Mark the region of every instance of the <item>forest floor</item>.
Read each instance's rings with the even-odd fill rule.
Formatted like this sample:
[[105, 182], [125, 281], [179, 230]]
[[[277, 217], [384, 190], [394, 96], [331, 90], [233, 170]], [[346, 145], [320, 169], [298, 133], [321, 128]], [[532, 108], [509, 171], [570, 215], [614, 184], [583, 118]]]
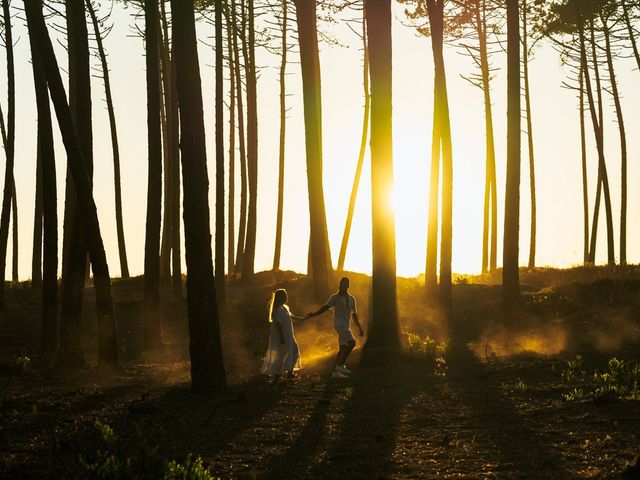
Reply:
[[[508, 311], [502, 306], [497, 277], [458, 277], [454, 289], [454, 314], [450, 325], [442, 325], [435, 310], [424, 300], [418, 279], [400, 279], [398, 289], [402, 330], [416, 335], [402, 356], [357, 348], [349, 364], [354, 373], [349, 379], [329, 379], [329, 365], [336, 346], [329, 313], [295, 326], [305, 367], [296, 379], [269, 380], [257, 374], [267, 341], [266, 303], [273, 288], [286, 287], [295, 314], [316, 309], [307, 277], [289, 272], [259, 274], [253, 286], [229, 282], [222, 332], [229, 386], [216, 394], [196, 395], [189, 390], [188, 336], [185, 303], [167, 292], [162, 299], [163, 347], [160, 352], [142, 353], [142, 279], [115, 280], [113, 290], [118, 327], [120, 366], [115, 372], [95, 368], [95, 317], [93, 288], [87, 287], [83, 328], [87, 366], [74, 371], [62, 371], [39, 353], [40, 309], [39, 294], [23, 283], [7, 289], [8, 308], [0, 313], [0, 478], [84, 478], [83, 460], [89, 463], [104, 448], [96, 424], [109, 424], [126, 447], [118, 448], [118, 455], [127, 455], [142, 445], [157, 447], [158, 458], [184, 460], [189, 453], [200, 456], [220, 478], [640, 478], [640, 468], [632, 467], [640, 450], [640, 394], [638, 385], [640, 352], [640, 268], [612, 270], [606, 268], [559, 270], [541, 269], [523, 273], [523, 301]], [[369, 277], [353, 274], [352, 287], [364, 324], [368, 317]]]

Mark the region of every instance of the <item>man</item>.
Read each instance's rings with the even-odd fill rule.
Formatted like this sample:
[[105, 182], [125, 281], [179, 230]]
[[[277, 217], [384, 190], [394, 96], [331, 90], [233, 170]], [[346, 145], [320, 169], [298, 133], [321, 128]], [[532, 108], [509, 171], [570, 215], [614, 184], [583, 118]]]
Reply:
[[358, 318], [355, 298], [348, 293], [349, 281], [348, 277], [344, 277], [340, 280], [338, 292], [332, 295], [322, 307], [315, 312], [307, 314], [307, 318], [315, 317], [323, 313], [332, 308], [334, 313], [333, 321], [334, 327], [338, 335], [339, 346], [339, 350], [336, 356], [331, 375], [334, 378], [345, 378], [351, 373], [345, 364], [348, 357], [356, 345], [355, 339], [350, 329], [350, 321], [352, 318], [360, 336], [363, 336], [363, 331]]

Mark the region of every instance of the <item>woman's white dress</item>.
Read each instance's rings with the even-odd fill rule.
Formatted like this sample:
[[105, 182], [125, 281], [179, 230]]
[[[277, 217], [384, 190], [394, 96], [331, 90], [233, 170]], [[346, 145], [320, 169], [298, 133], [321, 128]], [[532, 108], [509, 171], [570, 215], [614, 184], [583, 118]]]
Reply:
[[[270, 327], [270, 335], [268, 348], [261, 369], [261, 373], [267, 375], [280, 375], [301, 368], [300, 350], [295, 338], [293, 330], [292, 317], [287, 305], [278, 307], [273, 313], [273, 320]], [[278, 322], [282, 327], [285, 343], [281, 343], [277, 325]]]

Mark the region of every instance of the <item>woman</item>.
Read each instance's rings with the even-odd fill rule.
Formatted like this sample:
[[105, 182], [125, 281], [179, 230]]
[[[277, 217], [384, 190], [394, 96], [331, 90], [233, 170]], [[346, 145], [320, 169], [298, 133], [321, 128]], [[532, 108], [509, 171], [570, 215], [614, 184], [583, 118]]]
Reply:
[[292, 319], [304, 320], [304, 317], [293, 315], [286, 304], [287, 300], [287, 292], [283, 289], [278, 289], [273, 294], [270, 302], [269, 309], [270, 333], [269, 344], [261, 369], [261, 373], [267, 375], [278, 375], [286, 374], [290, 377], [294, 377], [294, 371], [300, 369], [301, 364], [299, 347], [295, 338], [293, 328]]

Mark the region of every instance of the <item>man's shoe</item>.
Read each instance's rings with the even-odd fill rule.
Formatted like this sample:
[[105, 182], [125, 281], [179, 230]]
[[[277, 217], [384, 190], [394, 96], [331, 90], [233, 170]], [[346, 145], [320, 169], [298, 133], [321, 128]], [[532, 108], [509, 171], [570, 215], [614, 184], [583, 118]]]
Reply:
[[336, 369], [336, 370], [333, 371], [331, 375], [331, 378], [339, 378], [344, 379], [348, 377], [347, 375], [341, 372]]
[[350, 375], [352, 372], [345, 366], [347, 365], [340, 365], [335, 367], [335, 370], [345, 375]]

